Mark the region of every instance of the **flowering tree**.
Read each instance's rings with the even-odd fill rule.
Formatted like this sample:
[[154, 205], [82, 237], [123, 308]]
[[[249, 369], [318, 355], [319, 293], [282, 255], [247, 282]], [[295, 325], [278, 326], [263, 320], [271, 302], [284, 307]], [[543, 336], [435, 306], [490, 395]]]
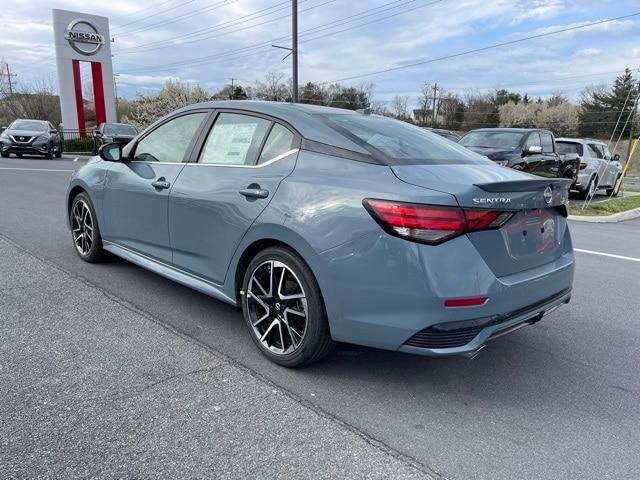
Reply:
[[192, 104], [210, 100], [210, 95], [200, 87], [173, 80], [167, 81], [159, 92], [150, 94], [144, 93], [138, 93], [136, 101], [132, 105], [131, 111], [122, 118], [124, 122], [133, 124], [140, 129], [145, 128], [157, 120], [179, 108]]

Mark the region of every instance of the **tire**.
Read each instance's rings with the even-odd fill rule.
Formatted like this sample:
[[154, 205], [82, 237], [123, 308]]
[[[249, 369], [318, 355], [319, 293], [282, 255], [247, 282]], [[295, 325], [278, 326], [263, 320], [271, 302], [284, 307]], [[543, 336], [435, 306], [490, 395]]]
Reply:
[[10, 153], [8, 152], [0, 152], [0, 156], [3, 158], [8, 158], [10, 157]]
[[[585, 190], [580, 192], [580, 197], [584, 199], [588, 198], [589, 194], [590, 191], [597, 185], [598, 179], [597, 175], [593, 175], [589, 181]], [[594, 190], [593, 194], [595, 197], [596, 190]]]
[[60, 144], [58, 148], [59, 149], [55, 151], [55, 158], [59, 158], [58, 159], [62, 157], [62, 144]]
[[48, 159], [52, 159], [53, 157], [53, 145], [51, 144], [49, 144], [47, 152], [45, 155], [45, 158]]
[[615, 192], [615, 187], [617, 184], [621, 176], [619, 175], [618, 174], [611, 188], [607, 188], [606, 191], [606, 195], [610, 197], [612, 196], [617, 198], [618, 192]]
[[[71, 226], [71, 231], [72, 239], [76, 252], [82, 260], [91, 263], [97, 263], [105, 258], [106, 253], [103, 247], [99, 228], [94, 208], [88, 195], [84, 191], [74, 197], [69, 214], [69, 219]], [[88, 211], [91, 228], [87, 228], [86, 213]], [[84, 242], [79, 236], [85, 235]], [[84, 223], [84, 228], [81, 224]]]
[[[251, 338], [265, 356], [275, 363], [287, 367], [298, 367], [318, 361], [329, 354], [334, 346], [330, 333], [323, 299], [318, 285], [311, 271], [302, 258], [294, 252], [286, 248], [278, 247], [270, 247], [258, 253], [249, 264], [244, 275], [242, 293], [242, 312]], [[270, 288], [261, 284], [271, 284]]]

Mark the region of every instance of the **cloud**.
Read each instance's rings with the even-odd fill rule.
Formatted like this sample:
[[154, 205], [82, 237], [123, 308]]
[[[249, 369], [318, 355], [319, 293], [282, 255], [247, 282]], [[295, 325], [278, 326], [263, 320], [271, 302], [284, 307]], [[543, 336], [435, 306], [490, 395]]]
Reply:
[[[447, 0], [428, 6], [429, 0], [405, 0], [389, 5], [389, 0], [358, 2], [350, 0], [310, 0], [300, 3], [300, 82], [317, 81], [322, 82], [443, 56], [503, 41], [583, 24], [598, 19], [615, 17], [631, 10], [634, 0]], [[86, 0], [57, 0], [55, 7], [109, 16], [111, 20], [115, 72], [119, 74], [118, 93], [132, 98], [138, 90], [156, 89], [168, 79], [196, 82], [213, 91], [233, 79], [243, 84], [253, 83], [271, 70], [290, 75], [290, 59], [281, 60], [285, 52], [270, 47], [273, 39], [286, 37], [277, 44], [286, 44], [290, 29], [289, 6], [285, 5], [271, 10], [275, 0], [242, 0], [214, 9], [204, 1], [154, 0], [116, 0], [87, 7]], [[436, 82], [456, 92], [468, 87], [491, 88], [499, 85], [536, 84], [523, 87], [541, 92], [564, 86], [574, 95], [593, 78], [607, 80], [607, 75], [562, 81], [563, 76], [583, 74], [589, 75], [638, 63], [638, 21], [630, 19], [596, 26], [443, 61], [354, 80], [350, 84], [373, 82], [379, 100], [385, 101], [397, 94], [415, 96], [424, 82]], [[55, 73], [55, 65], [49, 0], [31, 0], [0, 11], [2, 54], [22, 80]], [[336, 26], [305, 34], [309, 29], [332, 23]], [[238, 50], [261, 43], [266, 46], [247, 50]], [[210, 56], [198, 64], [192, 60]], [[250, 17], [240, 18], [255, 12], [262, 12]], [[366, 17], [355, 17], [363, 11]]]

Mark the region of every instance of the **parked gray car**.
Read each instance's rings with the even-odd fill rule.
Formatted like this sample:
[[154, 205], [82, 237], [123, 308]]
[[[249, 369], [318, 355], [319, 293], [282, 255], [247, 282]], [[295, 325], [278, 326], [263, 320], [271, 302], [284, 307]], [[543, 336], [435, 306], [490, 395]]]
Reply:
[[283, 366], [297, 366], [323, 358], [337, 341], [425, 355], [475, 354], [487, 341], [540, 320], [547, 313], [570, 300], [574, 270], [574, 255], [566, 219], [569, 179], [545, 179], [500, 166], [425, 129], [387, 118], [333, 108], [268, 102], [228, 101], [198, 104], [177, 111], [144, 130], [124, 148], [114, 143], [101, 146], [100, 153], [72, 175], [67, 192], [66, 204], [74, 248], [84, 261], [97, 262], [108, 252], [240, 308], [251, 336], [264, 355]]
[[623, 168], [619, 160], [619, 155], [612, 155], [607, 145], [599, 140], [571, 138], [560, 138], [555, 141], [559, 152], [565, 154], [579, 154], [580, 164], [577, 178], [571, 189], [576, 190], [583, 196], [593, 196], [598, 188], [606, 189], [607, 196], [618, 195], [614, 190], [614, 186], [621, 175]]
[[62, 156], [62, 139], [57, 129], [48, 121], [25, 119], [15, 119], [0, 135], [0, 156], [7, 159], [12, 153], [19, 157], [26, 155], [43, 155], [49, 159], [54, 157], [59, 158]]

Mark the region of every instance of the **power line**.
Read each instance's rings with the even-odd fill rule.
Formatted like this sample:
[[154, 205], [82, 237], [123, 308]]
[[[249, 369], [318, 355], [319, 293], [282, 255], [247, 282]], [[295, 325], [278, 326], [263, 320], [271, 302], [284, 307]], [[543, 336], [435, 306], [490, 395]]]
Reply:
[[127, 36], [137, 34], [156, 28], [161, 27], [182, 21], [182, 20], [203, 14], [223, 7], [229, 5], [238, 1], [239, 0], [224, 0], [209, 6], [194, 10], [167, 20], [162, 21], [125, 32]]
[[[243, 15], [234, 19], [219, 23], [213, 26], [208, 27], [185, 34], [179, 35], [162, 40], [120, 49], [116, 52], [129, 51], [143, 51], [148, 49], [144, 47], [162, 47], [166, 45], [174, 45], [174, 41], [197, 36], [210, 32], [216, 31], [259, 18], [270, 15], [279, 11], [288, 10], [290, 1], [288, 0], [249, 14]], [[298, 3], [303, 3], [309, 0], [303, 0]], [[201, 38], [197, 40], [203, 40], [206, 38]], [[275, 10], [270, 12], [267, 10]], [[256, 16], [254, 18], [247, 18]], [[150, 51], [152, 48], [148, 48]]]
[[164, 10], [158, 11], [141, 19], [131, 21], [120, 25], [114, 28], [114, 30], [120, 30], [124, 27], [147, 20], [150, 18], [160, 15], [169, 11], [176, 10], [174, 9], [180, 8], [188, 4], [195, 2], [197, 0], [187, 0], [175, 6]]
[[[134, 71], [147, 71], [171, 69], [177, 69], [181, 67], [206, 64], [231, 55], [237, 53], [243, 53], [253, 50], [258, 50], [250, 55], [245, 54], [232, 58], [234, 59], [247, 57], [259, 53], [263, 53], [261, 49], [268, 47], [272, 44], [289, 40], [292, 36], [285, 36], [283, 37], [273, 38], [266, 42], [254, 44], [244, 47], [198, 58], [151, 67], [140, 67], [128, 70], [129, 72]], [[361, 17], [349, 21], [357, 21], [365, 17], [385, 12], [392, 9], [402, 7], [417, 0], [395, 0], [382, 5], [364, 10], [360, 12], [314, 27], [305, 30], [300, 33], [301, 37], [336, 26], [341, 23], [346, 24], [345, 20], [357, 17]], [[375, 21], [382, 21], [397, 15], [410, 12], [414, 8], [397, 13], [392, 15], [388, 15]], [[419, 7], [420, 8], [444, 1], [445, 0], [435, 0]], [[330, 33], [305, 41], [316, 40], [331, 35]], [[338, 33], [354, 28], [358, 28], [363, 25], [357, 25], [342, 30]], [[310, 8], [315, 8], [325, 4], [321, 4]], [[369, 13], [375, 10], [379, 10], [377, 12]]]
[[322, 84], [340, 82], [377, 75], [383, 73], [405, 69], [449, 59], [502, 47], [519, 43], [525, 41], [545, 37], [598, 25], [633, 17], [640, 15], [640, 11], [634, 13], [605, 20], [596, 21], [578, 26], [569, 27], [539, 34], [532, 35], [513, 40], [498, 43], [436, 58], [388, 68], [362, 74], [342, 78], [330, 81], [322, 82]]

